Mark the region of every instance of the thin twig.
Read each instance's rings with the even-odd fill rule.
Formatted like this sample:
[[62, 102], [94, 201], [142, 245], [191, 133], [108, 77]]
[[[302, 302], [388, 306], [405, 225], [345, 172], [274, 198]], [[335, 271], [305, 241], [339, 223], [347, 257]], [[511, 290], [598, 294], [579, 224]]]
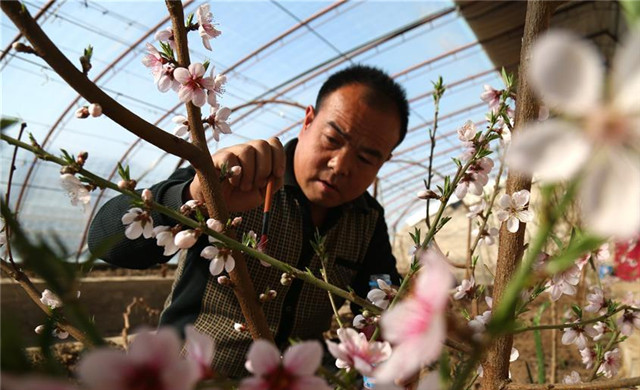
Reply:
[[[5, 204], [9, 206], [13, 175], [16, 168], [15, 163], [17, 156], [18, 146], [15, 146], [12, 156], [9, 175], [7, 183], [7, 190], [5, 196]], [[10, 239], [11, 233], [9, 225], [5, 225], [6, 246], [7, 254], [9, 260], [14, 269], [19, 272], [19, 269], [15, 263], [12, 255]], [[17, 139], [20, 140], [23, 134], [24, 130], [27, 126], [27, 123], [23, 122], [21, 124]]]
[[504, 390], [597, 390], [618, 389], [627, 388], [640, 385], [640, 377], [632, 377], [634, 378], [616, 379], [593, 382], [576, 384], [527, 384], [511, 383], [504, 386]]
[[[35, 286], [28, 277], [28, 276], [21, 271], [14, 269], [13, 266], [4, 260], [0, 259], [0, 269], [4, 272], [19, 284], [31, 299], [43, 312], [50, 316], [51, 314], [51, 309], [46, 305], [40, 301], [41, 293]], [[67, 322], [63, 320], [57, 320], [56, 325], [77, 340], [85, 345], [91, 346], [93, 344], [89, 338], [84, 333]]]

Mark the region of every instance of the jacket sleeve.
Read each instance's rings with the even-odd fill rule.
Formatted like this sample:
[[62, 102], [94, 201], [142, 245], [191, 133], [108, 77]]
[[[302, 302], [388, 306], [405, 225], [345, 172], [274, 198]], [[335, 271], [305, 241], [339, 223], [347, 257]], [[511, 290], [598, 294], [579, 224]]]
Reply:
[[[359, 297], [365, 298], [370, 289], [369, 284], [370, 275], [381, 274], [386, 274], [390, 275], [392, 284], [398, 286], [400, 283], [400, 276], [396, 267], [396, 260], [393, 255], [387, 230], [387, 226], [382, 211], [376, 223], [375, 230], [366, 253], [362, 268], [355, 277], [352, 283], [352, 287]], [[351, 309], [354, 314], [359, 313], [360, 305], [351, 304]]]
[[[130, 240], [124, 236], [125, 227], [121, 220], [122, 216], [132, 207], [130, 198], [125, 195], [120, 195], [111, 199], [101, 207], [91, 224], [88, 235], [88, 246], [91, 253], [95, 256], [111, 264], [126, 268], [143, 269], [159, 263], [168, 262], [173, 256], [163, 256], [163, 248], [157, 245], [155, 239], [146, 239], [142, 236], [134, 240]], [[182, 204], [182, 194], [185, 187], [190, 184], [195, 174], [195, 170], [190, 167], [176, 170], [168, 179], [152, 186], [150, 189], [156, 202], [178, 211]], [[171, 226], [176, 224], [175, 220], [153, 210], [151, 214], [154, 226], [164, 225]]]

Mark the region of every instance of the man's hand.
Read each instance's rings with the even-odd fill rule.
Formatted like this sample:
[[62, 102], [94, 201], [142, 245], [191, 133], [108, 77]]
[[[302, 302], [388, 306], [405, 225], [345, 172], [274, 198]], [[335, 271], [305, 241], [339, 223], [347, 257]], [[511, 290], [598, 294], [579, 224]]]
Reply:
[[[212, 155], [213, 163], [219, 173], [222, 166], [226, 163], [229, 169], [235, 166], [241, 166], [241, 174], [230, 177], [222, 183], [222, 194], [229, 212], [241, 212], [250, 210], [263, 204], [268, 180], [273, 179], [274, 183], [273, 192], [279, 190], [283, 186], [286, 159], [282, 143], [276, 138], [271, 138], [267, 140], [256, 140], [222, 149]], [[200, 181], [197, 174], [189, 187], [189, 193], [183, 194], [188, 198], [204, 202]]]

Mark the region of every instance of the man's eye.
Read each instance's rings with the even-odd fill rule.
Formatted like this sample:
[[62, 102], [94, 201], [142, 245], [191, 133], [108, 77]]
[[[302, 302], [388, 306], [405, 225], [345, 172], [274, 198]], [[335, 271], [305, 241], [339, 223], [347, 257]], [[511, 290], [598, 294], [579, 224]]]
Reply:
[[329, 144], [334, 145], [338, 145], [339, 143], [339, 142], [336, 138], [329, 136], [325, 136], [325, 138]]
[[358, 159], [365, 164], [369, 165], [373, 165], [373, 162], [367, 158], [359, 154]]

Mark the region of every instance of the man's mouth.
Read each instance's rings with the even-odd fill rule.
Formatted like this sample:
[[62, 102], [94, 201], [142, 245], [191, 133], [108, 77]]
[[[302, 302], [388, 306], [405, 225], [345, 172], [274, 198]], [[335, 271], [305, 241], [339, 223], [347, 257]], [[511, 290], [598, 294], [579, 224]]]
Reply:
[[338, 192], [338, 189], [336, 185], [331, 183], [330, 182], [325, 180], [319, 179], [318, 181], [326, 188]]

